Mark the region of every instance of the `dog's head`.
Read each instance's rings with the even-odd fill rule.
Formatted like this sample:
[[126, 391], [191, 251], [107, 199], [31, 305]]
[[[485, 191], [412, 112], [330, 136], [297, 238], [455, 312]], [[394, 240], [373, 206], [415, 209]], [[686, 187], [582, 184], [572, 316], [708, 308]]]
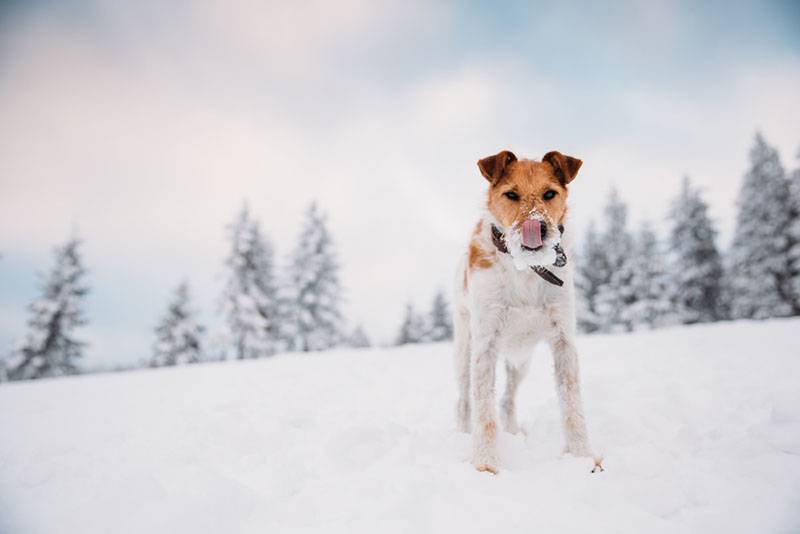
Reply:
[[512, 152], [505, 150], [477, 161], [480, 172], [490, 183], [487, 206], [504, 235], [507, 247], [519, 269], [534, 265], [549, 265], [555, 263], [567, 210], [568, 185], [575, 177], [582, 164], [581, 160], [553, 151], [546, 153], [541, 161], [519, 160]]

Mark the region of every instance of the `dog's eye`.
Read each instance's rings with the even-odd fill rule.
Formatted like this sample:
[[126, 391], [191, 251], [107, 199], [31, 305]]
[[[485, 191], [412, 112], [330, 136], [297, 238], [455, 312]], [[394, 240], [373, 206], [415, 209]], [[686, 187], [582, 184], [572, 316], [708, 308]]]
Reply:
[[519, 195], [515, 192], [513, 191], [509, 191], [503, 194], [509, 199], [513, 201], [518, 201], [519, 199]]
[[543, 196], [544, 200], [550, 200], [554, 198], [557, 194], [557, 192], [553, 190], [549, 190], [545, 192]]

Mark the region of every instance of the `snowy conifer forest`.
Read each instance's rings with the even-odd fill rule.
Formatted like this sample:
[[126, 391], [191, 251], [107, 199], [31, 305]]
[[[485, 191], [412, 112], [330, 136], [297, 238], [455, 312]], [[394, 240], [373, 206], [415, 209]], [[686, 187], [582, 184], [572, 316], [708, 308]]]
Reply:
[[[634, 229], [628, 220], [628, 207], [617, 189], [609, 190], [601, 221], [590, 223], [584, 235], [578, 237], [576, 264], [577, 326], [582, 333], [616, 333], [736, 319], [767, 319], [800, 315], [800, 166], [787, 171], [776, 149], [758, 132], [754, 140], [741, 182], [732, 244], [722, 247], [703, 192], [687, 176], [668, 205], [663, 236], [657, 230], [660, 220], [644, 221]], [[322, 208], [311, 202], [305, 212], [295, 247], [283, 262], [275, 258], [268, 229], [264, 229], [245, 203], [227, 229], [229, 252], [223, 262], [225, 279], [218, 306], [225, 325], [209, 335], [204, 325], [198, 324], [188, 281], [182, 281], [167, 302], [164, 316], [154, 322], [152, 356], [141, 361], [143, 366], [160, 367], [216, 360], [262, 358], [285, 352], [320, 351], [337, 347], [369, 347], [371, 339], [360, 325], [349, 324], [340, 308], [347, 294], [339, 279], [340, 260]], [[76, 374], [87, 371], [81, 364], [83, 350], [91, 340], [80, 337], [80, 328], [86, 324], [82, 301], [90, 288], [80, 251], [81, 240], [75, 238], [54, 250], [54, 264], [42, 279], [41, 294], [29, 304], [27, 330], [20, 336], [21, 341], [2, 361], [2, 377], [7, 380], [24, 380]], [[447, 341], [453, 337], [448, 294], [442, 287], [424, 307], [409, 301], [392, 345]]]
[[797, 291], [800, 275], [798, 227], [800, 204], [800, 167], [787, 172], [778, 153], [761, 135], [757, 133], [749, 157], [750, 164], [741, 183], [732, 243], [724, 249], [718, 242], [716, 224], [710, 217], [703, 192], [693, 185], [690, 177], [685, 177], [680, 190], [670, 203], [665, 236], [659, 238], [648, 221], [634, 231], [627, 222], [626, 207], [615, 190], [609, 194], [601, 227], [607, 229], [600, 235], [592, 224], [582, 240], [576, 284], [579, 298], [578, 327], [584, 332], [621, 332], [672, 325], [703, 323], [734, 319], [762, 319], [800, 315], [800, 295]]

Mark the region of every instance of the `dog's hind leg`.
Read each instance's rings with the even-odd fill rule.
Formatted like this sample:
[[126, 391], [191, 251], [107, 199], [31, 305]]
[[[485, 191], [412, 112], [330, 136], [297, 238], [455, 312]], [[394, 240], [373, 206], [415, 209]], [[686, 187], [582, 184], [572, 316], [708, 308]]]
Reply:
[[520, 383], [524, 378], [527, 373], [529, 365], [528, 361], [518, 366], [515, 366], [506, 361], [505, 365], [506, 373], [506, 387], [504, 395], [501, 402], [501, 411], [500, 415], [503, 427], [506, 431], [513, 434], [517, 434], [520, 430], [516, 415], [516, 394]]
[[470, 347], [469, 314], [464, 310], [456, 310], [454, 317], [454, 349], [455, 369], [458, 392], [458, 398], [456, 406], [456, 424], [459, 431], [469, 433], [471, 413], [470, 406]]
[[565, 452], [576, 456], [591, 457], [592, 453], [589, 444], [585, 418], [583, 413], [579, 380], [579, 370], [577, 352], [572, 336], [560, 329], [556, 329], [550, 341], [551, 350], [553, 354], [557, 394], [561, 410], [566, 443]]

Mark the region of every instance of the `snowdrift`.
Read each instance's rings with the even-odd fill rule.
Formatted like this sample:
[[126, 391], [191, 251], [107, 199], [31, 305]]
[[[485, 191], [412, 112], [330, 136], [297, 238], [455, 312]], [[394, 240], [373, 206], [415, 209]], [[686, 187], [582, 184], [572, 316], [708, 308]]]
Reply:
[[519, 414], [525, 435], [500, 435], [501, 473], [496, 476], [476, 472], [468, 462], [470, 440], [453, 429], [455, 392], [449, 344], [285, 355], [266, 360], [225, 363], [0, 385], [0, 533], [87, 533], [473, 532], [720, 532], [733, 533], [798, 532], [800, 525], [800, 320], [778, 320], [758, 323], [739, 322], [615, 336], [595, 336], [579, 338], [586, 409], [593, 446], [605, 456], [605, 473], [591, 475], [591, 459], [564, 457], [549, 354], [541, 349], [521, 390]]

